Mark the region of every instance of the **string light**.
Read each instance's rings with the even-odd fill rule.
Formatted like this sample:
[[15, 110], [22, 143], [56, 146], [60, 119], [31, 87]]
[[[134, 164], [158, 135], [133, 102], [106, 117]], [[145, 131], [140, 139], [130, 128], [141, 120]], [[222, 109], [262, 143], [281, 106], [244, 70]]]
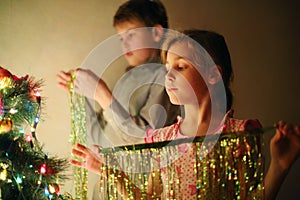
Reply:
[[32, 138], [30, 134], [26, 134], [25, 140], [28, 142], [32, 142]]
[[0, 174], [0, 179], [4, 181], [6, 180], [7, 176], [7, 171], [8, 170], [4, 169], [3, 170]]
[[24, 135], [25, 134], [23, 129], [21, 127], [19, 130], [19, 134], [22, 135]]
[[52, 194], [56, 192], [55, 189], [55, 187], [54, 186], [50, 184], [48, 188], [49, 188], [49, 192]]
[[4, 163], [0, 163], [0, 167], [3, 169], [0, 174], [0, 179], [4, 181], [6, 180], [7, 176], [7, 169], [8, 165]]
[[46, 164], [43, 164], [40, 169], [40, 173], [42, 174], [46, 174], [47, 170], [46, 168]]
[[48, 189], [47, 186], [45, 186], [44, 191], [45, 196], [47, 196], [47, 198], [50, 194]]
[[42, 103], [41, 102], [41, 96], [39, 91], [36, 91], [35, 96], [38, 104]]
[[18, 175], [16, 179], [16, 182], [19, 184], [23, 183], [22, 182], [22, 178]]
[[13, 108], [12, 107], [9, 111], [10, 114], [14, 114], [18, 112], [19, 111]]

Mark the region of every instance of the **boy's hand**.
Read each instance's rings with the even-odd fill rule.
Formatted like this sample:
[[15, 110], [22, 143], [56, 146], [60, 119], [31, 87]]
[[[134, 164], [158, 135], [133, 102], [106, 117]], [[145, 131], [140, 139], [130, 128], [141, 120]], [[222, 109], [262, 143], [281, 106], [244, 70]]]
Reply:
[[56, 77], [58, 81], [58, 86], [67, 91], [69, 91], [69, 86], [72, 79], [72, 77], [71, 76], [74, 71], [75, 70], [70, 70], [69, 72], [61, 71], [56, 75]]
[[74, 91], [79, 94], [91, 99], [93, 99], [98, 102], [103, 109], [105, 109], [111, 104], [112, 100], [112, 95], [110, 90], [105, 82], [89, 69], [77, 69], [75, 72]]
[[77, 69], [75, 72], [74, 91], [79, 94], [91, 99], [95, 99], [96, 92], [97, 86], [98, 88], [98, 83], [100, 79], [97, 75], [90, 70], [86, 69]]

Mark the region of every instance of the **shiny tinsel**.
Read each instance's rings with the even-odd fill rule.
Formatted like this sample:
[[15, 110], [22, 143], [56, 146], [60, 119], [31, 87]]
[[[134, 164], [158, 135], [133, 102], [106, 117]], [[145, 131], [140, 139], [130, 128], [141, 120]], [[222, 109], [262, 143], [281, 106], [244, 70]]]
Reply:
[[[101, 194], [106, 195], [111, 199], [119, 199], [125, 192], [132, 199], [137, 199], [135, 189], [138, 188], [141, 192], [145, 194], [150, 180], [152, 181], [153, 190], [157, 187], [163, 188], [162, 194], [153, 194], [152, 199], [191, 199], [186, 196], [182, 196], [182, 191], [189, 190], [184, 184], [182, 178], [175, 169], [184, 165], [191, 166], [190, 170], [195, 180], [195, 187], [193, 199], [252, 199], [263, 199], [264, 188], [263, 184], [264, 170], [263, 139], [263, 134], [264, 130], [260, 129], [252, 132], [225, 133], [208, 136], [162, 142], [151, 144], [143, 144], [102, 149], [101, 155], [106, 163], [101, 169], [102, 176], [100, 183]], [[125, 188], [122, 192], [117, 189], [120, 172], [125, 173], [127, 178], [124, 180]], [[192, 152], [193, 158], [191, 163], [185, 163], [180, 159], [184, 158], [186, 152]], [[157, 181], [157, 175], [161, 178], [162, 182]], [[185, 174], [188, 172], [182, 171], [181, 173]], [[146, 199], [145, 195], [140, 199]]]
[[[85, 103], [85, 99], [83, 96], [79, 95], [74, 92], [73, 84], [74, 78], [75, 80], [75, 76], [74, 73], [72, 76], [72, 80], [69, 87], [71, 96], [70, 108], [71, 112], [71, 125], [72, 131], [70, 135], [70, 140], [73, 145], [77, 143], [81, 144], [86, 145], [86, 118]], [[74, 184], [73, 188], [75, 189], [75, 199], [86, 200], [87, 198], [88, 171], [86, 169], [74, 166], [73, 167], [73, 180]]]

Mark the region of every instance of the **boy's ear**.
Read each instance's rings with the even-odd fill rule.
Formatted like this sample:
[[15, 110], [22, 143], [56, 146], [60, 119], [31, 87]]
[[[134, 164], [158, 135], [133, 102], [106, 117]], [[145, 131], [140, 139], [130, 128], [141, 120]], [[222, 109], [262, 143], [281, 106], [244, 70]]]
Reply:
[[220, 66], [216, 65], [214, 66], [213, 66], [209, 68], [208, 77], [208, 83], [212, 85], [216, 84], [217, 83], [222, 80], [222, 71]]
[[162, 26], [163, 25], [157, 24], [152, 28], [152, 36], [154, 41], [156, 42], [160, 42], [162, 38], [164, 33], [164, 30]]

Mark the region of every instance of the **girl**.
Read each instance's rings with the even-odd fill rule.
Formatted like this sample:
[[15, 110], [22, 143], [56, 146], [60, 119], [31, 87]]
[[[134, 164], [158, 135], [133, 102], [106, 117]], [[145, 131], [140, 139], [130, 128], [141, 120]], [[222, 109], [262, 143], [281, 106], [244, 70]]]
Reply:
[[[231, 109], [232, 100], [229, 86], [232, 75], [232, 70], [229, 52], [223, 36], [214, 32], [198, 30], [188, 30], [179, 35], [168, 37], [165, 43], [165, 51], [163, 55], [166, 65], [167, 73], [165, 83], [166, 90], [172, 103], [178, 105], [184, 105], [185, 115], [184, 119], [178, 117], [178, 123], [161, 129], [153, 130], [148, 130], [145, 142], [156, 142], [167, 141], [175, 139], [199, 136], [223, 132], [232, 132], [249, 130], [262, 127], [257, 120], [240, 120], [232, 118], [233, 112]], [[270, 149], [272, 159], [267, 173], [264, 180], [265, 194], [265, 199], [274, 199], [289, 169], [300, 154], [300, 126], [292, 126], [281, 121], [275, 124], [277, 128], [275, 135], [271, 140]], [[189, 170], [192, 164], [191, 158], [196, 154], [195, 148], [191, 147], [185, 155], [178, 158], [175, 164], [181, 170], [174, 174], [180, 181], [180, 191], [174, 191], [185, 199], [196, 199], [196, 179]], [[84, 163], [72, 159], [72, 164], [92, 170], [97, 173], [100, 173], [100, 168], [103, 164], [100, 158], [91, 151], [82, 145], [78, 144], [72, 151], [74, 154], [84, 159]], [[148, 183], [149, 188], [146, 195], [148, 199], [152, 199], [154, 194], [162, 195], [166, 184], [161, 184], [163, 187], [152, 187], [151, 182]], [[118, 181], [120, 191], [124, 191], [125, 180], [127, 180], [127, 175], [123, 172], [119, 172]], [[141, 191], [137, 188], [133, 190], [138, 199], [142, 196]], [[162, 169], [162, 183], [168, 181]], [[207, 57], [207, 53], [211, 56], [212, 60]], [[245, 194], [242, 198], [248, 198]]]

